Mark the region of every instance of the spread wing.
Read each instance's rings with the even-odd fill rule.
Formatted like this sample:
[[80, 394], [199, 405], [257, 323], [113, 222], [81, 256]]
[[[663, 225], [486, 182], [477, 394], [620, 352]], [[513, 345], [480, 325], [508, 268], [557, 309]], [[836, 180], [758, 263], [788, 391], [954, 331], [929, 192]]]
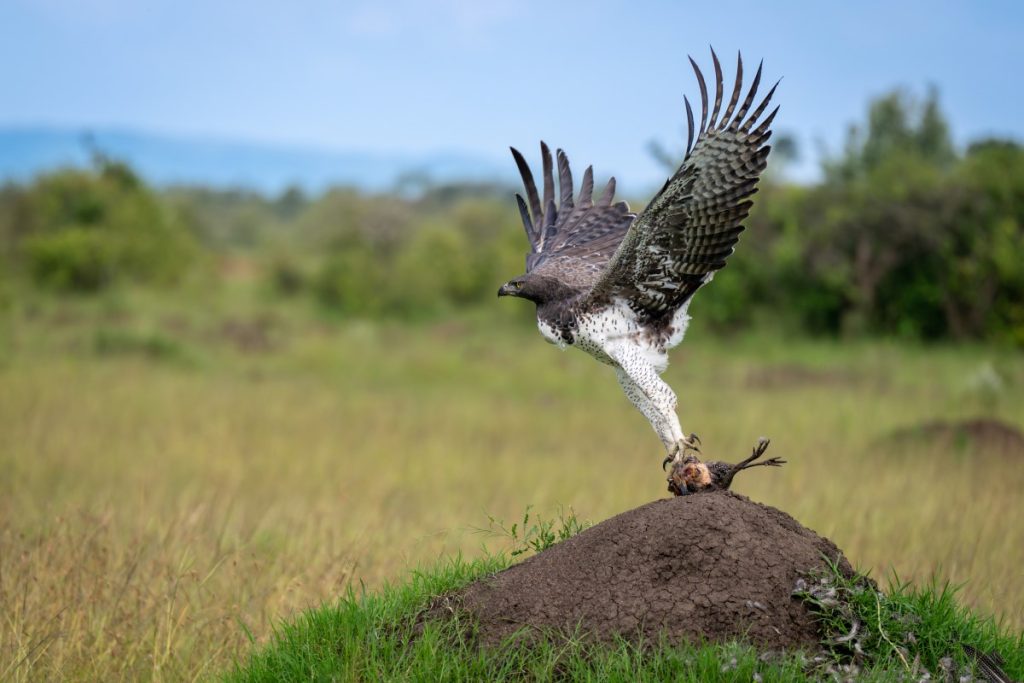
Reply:
[[561, 149], [556, 151], [560, 200], [555, 204], [552, 156], [546, 144], [541, 142], [543, 173], [543, 202], [537, 190], [532, 173], [523, 156], [515, 148], [511, 150], [522, 177], [527, 198], [516, 195], [520, 213], [532, 250], [527, 256], [527, 271], [532, 272], [548, 260], [571, 261], [576, 265], [599, 273], [614, 253], [635, 217], [624, 201], [614, 202], [615, 179], [611, 178], [595, 204], [593, 197], [593, 168], [589, 167], [585, 170], [579, 194], [574, 198], [573, 180], [568, 158]]
[[702, 109], [699, 129], [694, 143], [694, 114], [686, 99], [689, 134], [686, 157], [679, 168], [630, 227], [618, 250], [587, 297], [593, 302], [604, 302], [623, 296], [638, 315], [653, 319], [674, 311], [725, 264], [727, 257], [733, 252], [752, 203], [750, 198], [765, 167], [769, 148], [770, 126], [778, 107], [757, 124], [776, 88], [772, 87], [758, 106], [751, 112], [761, 77], [760, 65], [745, 99], [739, 103], [742, 86], [742, 57], [738, 57], [735, 85], [724, 114], [719, 118], [724, 95], [720, 62], [712, 49], [715, 74], [715, 100], [709, 117], [708, 86], [695, 62], [690, 59], [701, 89]]

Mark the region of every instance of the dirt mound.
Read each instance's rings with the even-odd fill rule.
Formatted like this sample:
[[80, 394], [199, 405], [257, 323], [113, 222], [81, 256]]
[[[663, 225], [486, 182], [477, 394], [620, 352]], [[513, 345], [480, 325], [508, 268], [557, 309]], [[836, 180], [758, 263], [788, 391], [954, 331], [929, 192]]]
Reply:
[[930, 447], [945, 450], [971, 450], [1003, 453], [1024, 454], [1024, 434], [1014, 426], [996, 419], [986, 418], [979, 418], [970, 420], [956, 421], [939, 420], [896, 430], [888, 436], [889, 441], [901, 445], [916, 442], [926, 444]]
[[783, 512], [729, 492], [714, 492], [656, 501], [610, 519], [511, 568], [472, 584], [448, 601], [478, 624], [482, 643], [493, 646], [524, 627], [570, 633], [578, 626], [587, 634], [605, 642], [619, 636], [656, 642], [663, 634], [670, 642], [743, 639], [771, 650], [814, 645], [819, 639], [818, 629], [805, 606], [791, 595], [796, 582], [805, 572], [826, 566], [822, 556], [838, 561], [844, 574], [853, 570], [834, 544], [810, 531]]

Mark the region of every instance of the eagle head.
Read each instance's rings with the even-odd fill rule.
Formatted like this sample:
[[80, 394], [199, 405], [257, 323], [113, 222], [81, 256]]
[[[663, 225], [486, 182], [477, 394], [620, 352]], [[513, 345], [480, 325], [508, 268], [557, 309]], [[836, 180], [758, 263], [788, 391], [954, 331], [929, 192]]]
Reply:
[[579, 292], [556, 279], [539, 273], [534, 272], [518, 276], [505, 283], [498, 291], [498, 296], [512, 296], [526, 299], [533, 302], [539, 306], [547, 304], [568, 301]]
[[526, 299], [534, 302], [539, 303], [542, 297], [542, 293], [537, 285], [541, 284], [527, 273], [516, 277], [503, 284], [498, 291], [498, 297], [508, 296], [512, 296]]

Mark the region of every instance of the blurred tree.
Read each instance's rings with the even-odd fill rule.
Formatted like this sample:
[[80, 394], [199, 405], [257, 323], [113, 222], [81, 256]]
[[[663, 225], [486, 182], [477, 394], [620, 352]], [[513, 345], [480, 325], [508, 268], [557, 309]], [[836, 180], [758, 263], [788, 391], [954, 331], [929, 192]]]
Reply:
[[353, 239], [342, 248], [332, 251], [324, 260], [315, 278], [314, 291], [321, 304], [344, 313], [359, 316], [375, 316], [386, 312], [385, 289], [387, 285], [387, 271], [379, 262], [371, 245], [363, 240]]
[[[850, 303], [841, 323], [849, 331], [887, 329], [914, 336], [933, 336], [941, 334], [935, 313], [937, 289], [917, 277], [934, 267], [934, 257], [946, 233], [937, 226], [935, 207], [949, 203], [944, 190], [948, 170], [955, 159], [947, 125], [937, 105], [937, 94], [933, 88], [922, 105], [903, 91], [894, 91], [875, 100], [869, 107], [867, 129], [851, 128], [842, 157], [825, 161], [825, 182], [819, 189], [825, 201], [814, 201], [810, 206], [819, 212], [805, 218], [814, 235], [814, 249], [808, 253], [808, 266], [817, 278], [823, 279], [837, 261], [848, 265], [849, 284], [845, 297]], [[918, 267], [907, 269], [908, 260], [914, 260]]]
[[949, 167], [956, 159], [946, 120], [940, 109], [937, 89], [933, 86], [928, 89], [925, 99], [920, 101], [904, 90], [894, 90], [872, 101], [869, 106], [866, 129], [855, 125], [849, 129], [843, 155], [837, 159], [825, 159], [824, 169], [827, 180], [843, 182], [859, 177], [888, 162], [894, 157], [913, 156], [933, 167]]
[[170, 284], [180, 279], [197, 253], [194, 242], [184, 226], [145, 185], [129, 166], [96, 153], [91, 170], [65, 170], [42, 176], [30, 187], [13, 191], [12, 206], [3, 234], [6, 252], [15, 265], [29, 274], [39, 284], [63, 290], [94, 291], [120, 279], [152, 284]]
[[799, 149], [799, 145], [794, 135], [786, 132], [780, 132], [775, 134], [772, 143], [771, 160], [779, 162], [787, 165], [799, 160], [800, 156]]
[[[934, 87], [919, 100], [899, 89], [870, 102], [863, 123], [852, 127], [841, 153], [824, 161], [821, 183], [796, 186], [780, 171], [799, 154], [794, 137], [778, 132], [773, 140], [772, 171], [764, 178], [739, 249], [693, 307], [703, 321], [718, 330], [736, 330], [766, 319], [785, 326], [821, 334], [892, 334], [923, 339], [1005, 339], [1024, 346], [1024, 148], [1009, 140], [980, 140], [958, 154]], [[401, 192], [373, 195], [338, 187], [314, 198], [293, 187], [273, 198], [242, 190], [172, 188], [156, 196], [129, 167], [96, 152], [91, 170], [65, 170], [39, 177], [28, 186], [0, 186], [0, 267], [8, 279], [30, 275], [36, 283], [66, 290], [95, 290], [117, 281], [172, 283], [197, 262], [197, 242], [210, 252], [255, 252], [270, 292], [310, 296], [345, 315], [415, 317], [443, 315], [454, 307], [488, 305], [498, 284], [523, 271], [526, 242], [507, 187], [489, 184], [435, 184], [410, 176]], [[669, 173], [676, 169], [680, 156], [651, 141], [648, 151]]]
[[279, 218], [286, 221], [294, 218], [308, 205], [308, 200], [302, 189], [296, 186], [290, 186], [280, 194], [274, 203], [275, 212]]
[[668, 174], [674, 173], [684, 155], [684, 151], [678, 153], [669, 151], [661, 142], [655, 139], [650, 139], [647, 144], [647, 150], [652, 159]]

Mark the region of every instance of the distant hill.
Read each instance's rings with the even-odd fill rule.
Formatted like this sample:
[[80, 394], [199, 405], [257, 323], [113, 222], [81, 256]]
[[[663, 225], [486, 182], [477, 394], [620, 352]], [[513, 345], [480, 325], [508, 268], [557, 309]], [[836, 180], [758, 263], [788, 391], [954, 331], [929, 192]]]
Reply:
[[240, 187], [275, 194], [292, 185], [314, 192], [333, 185], [353, 186], [368, 190], [390, 190], [404, 180], [425, 179], [435, 182], [467, 181], [482, 182], [514, 182], [508, 163], [458, 152], [442, 152], [420, 155], [404, 155], [294, 147], [197, 137], [177, 137], [118, 129], [79, 130], [35, 127], [0, 127], [0, 180], [28, 180], [39, 173], [70, 165], [83, 166], [89, 163], [88, 141], [104, 153], [129, 163], [149, 181], [158, 185], [201, 185], [217, 187]]

